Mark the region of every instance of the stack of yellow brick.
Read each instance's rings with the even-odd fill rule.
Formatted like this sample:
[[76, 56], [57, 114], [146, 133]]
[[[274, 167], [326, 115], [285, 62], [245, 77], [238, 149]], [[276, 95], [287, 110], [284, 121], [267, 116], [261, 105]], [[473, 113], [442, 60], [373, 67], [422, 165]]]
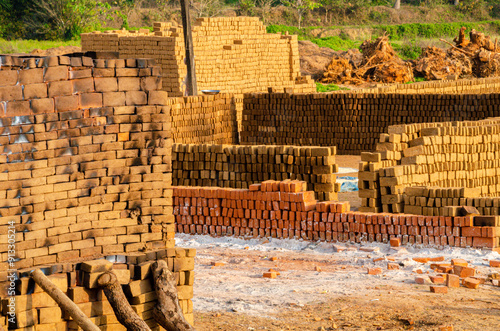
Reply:
[[240, 188], [247, 188], [252, 184], [268, 180], [276, 180], [280, 181], [288, 179], [306, 181], [308, 189], [314, 191], [317, 199], [324, 201], [337, 199], [337, 194], [340, 190], [340, 184], [336, 182], [336, 174], [339, 166], [335, 164], [336, 148], [311, 146], [304, 147], [290, 146], [263, 146], [217, 145], [206, 144], [202, 145], [186, 144], [173, 144], [173, 185], [198, 186], [214, 186]]
[[[264, 25], [257, 18], [251, 17], [198, 18], [192, 29], [198, 90], [213, 89], [239, 94], [249, 92], [265, 91], [269, 87], [281, 88], [292, 87], [298, 92], [315, 92], [314, 82], [308, 77], [301, 77], [297, 36], [283, 36], [279, 34], [267, 34]], [[138, 32], [121, 30], [103, 33], [95, 32], [82, 35], [82, 51], [98, 51], [119, 52], [121, 58], [154, 58], [163, 70], [163, 89], [173, 96], [182, 96], [185, 88], [183, 81], [186, 75], [184, 38], [182, 28], [174, 23], [160, 23], [154, 23], [154, 32], [142, 30]]]
[[499, 214], [497, 198], [500, 194], [500, 118], [493, 118], [474, 122], [456, 122], [430, 123], [390, 126], [387, 134], [382, 134], [375, 153], [363, 153], [360, 168], [360, 195], [363, 199], [361, 211], [401, 212], [426, 215], [445, 215], [449, 213], [445, 207], [464, 205], [479, 207], [484, 214]]

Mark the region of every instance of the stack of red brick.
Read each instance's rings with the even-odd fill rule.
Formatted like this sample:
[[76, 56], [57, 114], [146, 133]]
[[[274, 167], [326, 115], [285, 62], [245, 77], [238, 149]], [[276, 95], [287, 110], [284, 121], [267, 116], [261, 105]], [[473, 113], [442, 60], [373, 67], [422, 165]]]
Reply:
[[447, 246], [487, 248], [492, 249], [498, 247], [499, 232], [497, 227], [498, 217], [493, 216], [461, 217], [426, 216], [379, 213], [350, 212], [348, 202], [316, 202], [312, 191], [305, 191], [305, 182], [287, 180], [282, 182], [268, 181], [251, 185], [249, 189], [210, 188], [192, 187], [174, 187], [174, 212], [178, 232], [222, 236], [226, 235], [283, 238], [301, 238], [307, 240], [369, 242], [387, 242], [392, 238], [399, 238], [403, 244], [419, 244], [433, 246]]

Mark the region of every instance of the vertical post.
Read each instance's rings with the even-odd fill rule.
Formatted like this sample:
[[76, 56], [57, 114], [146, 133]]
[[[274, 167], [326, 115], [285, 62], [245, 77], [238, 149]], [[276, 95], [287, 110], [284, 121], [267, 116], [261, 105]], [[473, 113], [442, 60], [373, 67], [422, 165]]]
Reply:
[[181, 9], [183, 29], [184, 39], [186, 54], [187, 77], [186, 82], [186, 89], [188, 95], [197, 95], [197, 84], [195, 71], [195, 67], [193, 45], [190, 19], [189, 8], [189, 0], [181, 0]]

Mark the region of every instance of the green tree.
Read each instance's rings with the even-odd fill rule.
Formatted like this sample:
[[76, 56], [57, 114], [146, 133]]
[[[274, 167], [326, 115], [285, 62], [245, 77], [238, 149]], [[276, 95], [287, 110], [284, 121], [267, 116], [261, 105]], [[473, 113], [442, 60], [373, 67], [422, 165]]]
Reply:
[[22, 38], [24, 33], [24, 26], [23, 17], [28, 13], [28, 7], [32, 1], [26, 0], [0, 0], [0, 37], [8, 39], [15, 39]]
[[61, 39], [68, 40], [76, 37], [81, 33], [89, 30], [98, 28], [100, 25], [100, 17], [105, 14], [110, 7], [108, 3], [103, 3], [97, 0], [40, 0], [30, 3], [28, 12], [24, 18], [27, 37], [37, 39], [50, 39], [48, 40]]
[[299, 20], [298, 24], [299, 30], [301, 27], [301, 23], [303, 16], [307, 11], [315, 9], [321, 7], [322, 5], [314, 0], [281, 0], [284, 5], [292, 8], [297, 12]]

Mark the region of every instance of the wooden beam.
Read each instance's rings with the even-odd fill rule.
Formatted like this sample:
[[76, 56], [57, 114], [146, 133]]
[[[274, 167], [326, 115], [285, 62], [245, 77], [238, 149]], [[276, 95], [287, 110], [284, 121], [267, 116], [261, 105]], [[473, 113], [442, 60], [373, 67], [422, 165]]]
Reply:
[[100, 331], [100, 328], [93, 323], [71, 299], [70, 299], [58, 288], [48, 279], [40, 269], [36, 269], [31, 272], [31, 277], [46, 293], [50, 295], [55, 302], [65, 311], [69, 314], [82, 330], [87, 331]]
[[151, 331], [151, 330], [144, 320], [142, 320], [130, 305], [115, 274], [111, 271], [108, 271], [99, 277], [97, 281], [100, 288], [102, 288], [119, 322], [126, 327], [128, 331]]
[[189, 8], [189, 0], [181, 0], [181, 8], [182, 20], [184, 39], [186, 54], [186, 60], [187, 72], [186, 87], [187, 95], [197, 95], [197, 85], [195, 69], [194, 55], [192, 35], [191, 28]]

